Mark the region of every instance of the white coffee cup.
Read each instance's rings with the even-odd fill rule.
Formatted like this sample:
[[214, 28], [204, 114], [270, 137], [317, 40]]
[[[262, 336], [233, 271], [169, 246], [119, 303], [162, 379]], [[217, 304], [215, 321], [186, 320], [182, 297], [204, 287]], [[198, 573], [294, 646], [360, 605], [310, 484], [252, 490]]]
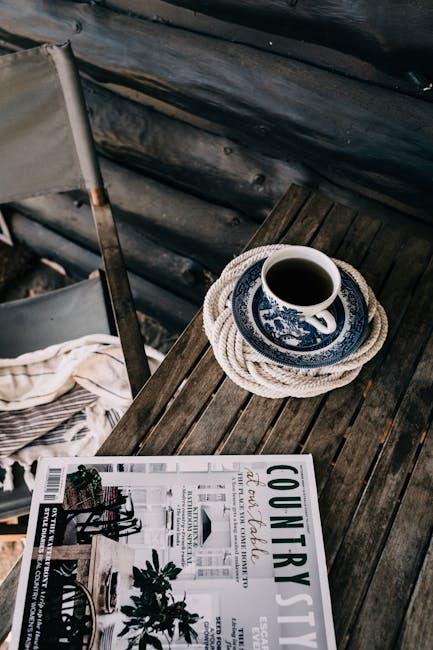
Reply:
[[[341, 277], [337, 266], [327, 255], [311, 247], [293, 245], [285, 248], [270, 255], [263, 264], [261, 276], [263, 290], [270, 302], [283, 311], [287, 309], [295, 311], [303, 317], [305, 321], [311, 324], [319, 331], [326, 334], [332, 333], [336, 328], [336, 322], [334, 317], [327, 309], [334, 301], [340, 289], [341, 283]], [[327, 298], [317, 304], [305, 305], [299, 305], [288, 302], [275, 294], [269, 286], [267, 276], [270, 269], [279, 262], [290, 259], [299, 259], [319, 265], [329, 276], [332, 286], [332, 290]]]

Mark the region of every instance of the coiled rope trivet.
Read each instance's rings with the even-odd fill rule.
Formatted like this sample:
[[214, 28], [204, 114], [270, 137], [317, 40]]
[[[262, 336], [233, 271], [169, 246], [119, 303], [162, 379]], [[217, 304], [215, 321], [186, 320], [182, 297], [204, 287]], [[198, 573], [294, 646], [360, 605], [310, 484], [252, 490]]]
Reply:
[[232, 292], [237, 281], [244, 271], [255, 262], [266, 257], [271, 253], [282, 249], [286, 245], [271, 245], [256, 248], [248, 251], [231, 261], [225, 268], [220, 277], [209, 289], [204, 302], [203, 314], [205, 330], [219, 364], [234, 383], [255, 394], [270, 398], [296, 397], [304, 398], [322, 394], [351, 382], [360, 372], [364, 364], [377, 354], [386, 339], [388, 328], [388, 323], [385, 311], [360, 273], [350, 265], [337, 259], [333, 261], [350, 275], [358, 285], [365, 298], [368, 308], [369, 333], [360, 347], [339, 363], [325, 367], [304, 369], [285, 367], [272, 362], [255, 350], [243, 339], [234, 322], [231, 306]]

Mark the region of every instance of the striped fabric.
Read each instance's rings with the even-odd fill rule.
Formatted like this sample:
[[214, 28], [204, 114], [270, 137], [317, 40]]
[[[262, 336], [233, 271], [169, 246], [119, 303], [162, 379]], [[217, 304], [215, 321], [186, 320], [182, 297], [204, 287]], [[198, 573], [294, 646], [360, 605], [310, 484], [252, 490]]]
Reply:
[[[130, 390], [122, 352], [117, 337], [96, 334], [59, 344], [12, 359], [0, 359], [0, 466], [4, 471], [3, 490], [12, 489], [13, 472], [12, 465], [17, 461], [24, 469], [24, 477], [31, 490], [33, 483], [32, 464], [41, 456], [92, 456], [109, 434], [131, 402]], [[146, 347], [152, 371], [156, 369], [162, 357], [157, 351]]]
[[34, 440], [26, 445], [25, 448], [31, 448], [37, 446], [47, 446], [59, 444], [67, 442], [68, 440], [75, 441], [83, 439], [89, 431], [88, 427], [86, 425], [86, 416], [85, 412], [80, 412], [75, 414], [70, 418], [36, 440]]
[[37, 440], [42, 441], [45, 437], [45, 444], [50, 444], [56, 441], [63, 441], [63, 434], [79, 423], [85, 422], [86, 418], [84, 411], [86, 407], [96, 402], [97, 397], [80, 386], [77, 386], [53, 402], [35, 407], [13, 411], [0, 412], [0, 461], [4, 458], [10, 456], [25, 446]]
[[41, 456], [93, 455], [111, 431], [131, 401], [129, 386], [121, 348], [116, 337], [105, 335], [92, 335], [56, 345], [12, 359], [0, 359], [0, 469], [0, 477], [4, 475], [3, 486], [4, 491], [12, 489], [13, 476], [12, 467], [17, 461], [24, 469], [24, 477], [30, 490], [33, 485], [34, 479], [31, 469], [35, 461]]

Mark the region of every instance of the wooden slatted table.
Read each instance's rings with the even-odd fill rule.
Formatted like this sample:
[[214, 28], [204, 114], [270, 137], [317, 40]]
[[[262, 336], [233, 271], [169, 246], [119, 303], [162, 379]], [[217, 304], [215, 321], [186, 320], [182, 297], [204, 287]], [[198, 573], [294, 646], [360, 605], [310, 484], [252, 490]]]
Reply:
[[[412, 222], [391, 224], [372, 214], [362, 214], [293, 185], [248, 245], [252, 247], [280, 241], [314, 246], [359, 268], [374, 289], [388, 313], [391, 328], [385, 347], [352, 384], [324, 396], [308, 399], [270, 400], [249, 394], [226, 378], [215, 360], [204, 335], [201, 313], [192, 321], [101, 449], [98, 454], [163, 454], [310, 453], [314, 456], [338, 647], [371, 649], [402, 648], [422, 650], [433, 647], [433, 408], [433, 284], [432, 237], [426, 229], [415, 234]], [[8, 629], [18, 569], [14, 569], [4, 584], [0, 594], [0, 633]]]

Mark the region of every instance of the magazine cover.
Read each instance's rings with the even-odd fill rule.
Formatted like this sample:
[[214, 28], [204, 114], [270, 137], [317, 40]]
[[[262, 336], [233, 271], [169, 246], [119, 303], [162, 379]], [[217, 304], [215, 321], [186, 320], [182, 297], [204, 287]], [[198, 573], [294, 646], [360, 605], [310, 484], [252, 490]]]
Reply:
[[39, 463], [15, 611], [11, 645], [12, 650], [102, 649], [144, 650], [264, 650], [314, 648], [335, 649], [331, 607], [312, 458], [306, 455], [285, 456], [238, 456], [50, 458]]

